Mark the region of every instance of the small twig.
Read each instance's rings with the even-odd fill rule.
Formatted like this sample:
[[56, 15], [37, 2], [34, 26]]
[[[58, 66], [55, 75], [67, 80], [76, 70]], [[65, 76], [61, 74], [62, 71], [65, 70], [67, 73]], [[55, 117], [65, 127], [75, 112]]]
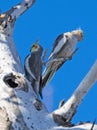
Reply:
[[48, 62], [45, 62], [46, 55], [47, 55], [48, 50], [47, 48], [44, 52], [43, 56], [42, 57], [42, 62], [45, 67], [47, 63]]
[[42, 61], [44, 61], [46, 57], [48, 50], [47, 48], [44, 52], [43, 56], [42, 57]]
[[93, 122], [92, 126], [90, 130], [93, 130], [94, 126], [96, 122], [96, 118]]

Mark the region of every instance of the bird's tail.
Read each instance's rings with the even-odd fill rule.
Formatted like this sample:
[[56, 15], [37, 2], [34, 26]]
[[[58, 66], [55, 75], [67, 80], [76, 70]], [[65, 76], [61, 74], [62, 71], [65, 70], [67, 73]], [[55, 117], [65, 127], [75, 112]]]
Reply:
[[41, 76], [40, 83], [39, 90], [39, 94], [41, 98], [42, 99], [43, 99], [42, 90], [42, 78]]
[[[42, 78], [42, 88], [44, 88], [50, 81], [53, 77], [56, 71], [56, 69], [53, 69], [53, 71], [50, 67], [49, 69], [47, 69]], [[51, 69], [51, 70], [50, 71], [50, 69]]]

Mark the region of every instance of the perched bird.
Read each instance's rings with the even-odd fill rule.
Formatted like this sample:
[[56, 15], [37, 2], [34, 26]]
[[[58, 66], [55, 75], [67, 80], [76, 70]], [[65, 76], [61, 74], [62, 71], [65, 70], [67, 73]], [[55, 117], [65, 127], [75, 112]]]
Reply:
[[75, 51], [76, 43], [81, 40], [82, 40], [83, 36], [83, 31], [81, 29], [77, 29], [79, 30], [76, 30], [69, 32], [64, 33], [58, 36], [54, 43], [52, 51], [48, 60], [48, 63], [46, 69], [44, 71], [42, 78], [42, 88], [50, 81], [57, 70], [63, 65], [66, 60], [71, 59], [73, 54]]
[[[42, 74], [42, 62], [41, 58], [43, 50], [43, 49], [39, 44], [37, 40], [32, 46], [30, 50], [30, 54], [25, 58], [24, 66], [25, 72], [27, 78], [31, 83], [33, 89], [38, 96], [39, 94], [39, 90], [41, 86]], [[42, 97], [42, 94], [39, 95]]]

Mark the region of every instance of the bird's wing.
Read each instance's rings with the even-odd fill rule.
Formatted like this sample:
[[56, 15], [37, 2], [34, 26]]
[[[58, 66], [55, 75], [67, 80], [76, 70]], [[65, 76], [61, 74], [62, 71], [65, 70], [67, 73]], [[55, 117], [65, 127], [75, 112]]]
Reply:
[[42, 69], [42, 62], [40, 56], [39, 58], [37, 53], [33, 53], [35, 54], [31, 54], [30, 61], [29, 60], [31, 70], [36, 80], [38, 80], [41, 75], [42, 71], [41, 73]]
[[42, 88], [44, 88], [47, 84], [53, 77], [55, 72], [56, 72], [56, 70], [52, 70], [51, 72], [51, 70], [47, 70], [46, 74], [42, 77]]
[[42, 99], [43, 99], [42, 90], [43, 89], [42, 86], [42, 75], [40, 78], [40, 83], [39, 90], [39, 94], [41, 98]]
[[[32, 70], [32, 66], [33, 66], [31, 62], [31, 58], [34, 58], [30, 56], [32, 55], [28, 55], [25, 59], [25, 63], [24, 67], [26, 71], [27, 72], [32, 76], [30, 77], [33, 77], [36, 81], [36, 78], [34, 74], [33, 74], [31, 70]], [[29, 61], [28, 62], [28, 60], [29, 60]], [[30, 64], [29, 65], [29, 63], [30, 63]], [[30, 69], [30, 67], [31, 67], [31, 68]], [[27, 69], [28, 70], [26, 70], [26, 69]]]
[[67, 42], [68, 38], [63, 34], [62, 34], [58, 36], [54, 43], [53, 48], [51, 54], [49, 58], [50, 59], [61, 50], [61, 49]]
[[44, 88], [47, 84], [53, 77], [57, 69], [57, 67], [56, 62], [51, 62], [51, 63], [47, 65], [46, 69], [44, 71], [42, 78], [42, 88]]

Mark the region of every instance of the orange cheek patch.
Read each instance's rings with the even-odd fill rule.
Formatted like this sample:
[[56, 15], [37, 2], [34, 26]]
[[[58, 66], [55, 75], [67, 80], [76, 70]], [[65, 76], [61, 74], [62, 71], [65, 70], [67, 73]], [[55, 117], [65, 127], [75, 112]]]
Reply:
[[36, 49], [39, 47], [35, 46], [35, 50]]
[[35, 49], [39, 48], [37, 47], [39, 46], [34, 46]]

